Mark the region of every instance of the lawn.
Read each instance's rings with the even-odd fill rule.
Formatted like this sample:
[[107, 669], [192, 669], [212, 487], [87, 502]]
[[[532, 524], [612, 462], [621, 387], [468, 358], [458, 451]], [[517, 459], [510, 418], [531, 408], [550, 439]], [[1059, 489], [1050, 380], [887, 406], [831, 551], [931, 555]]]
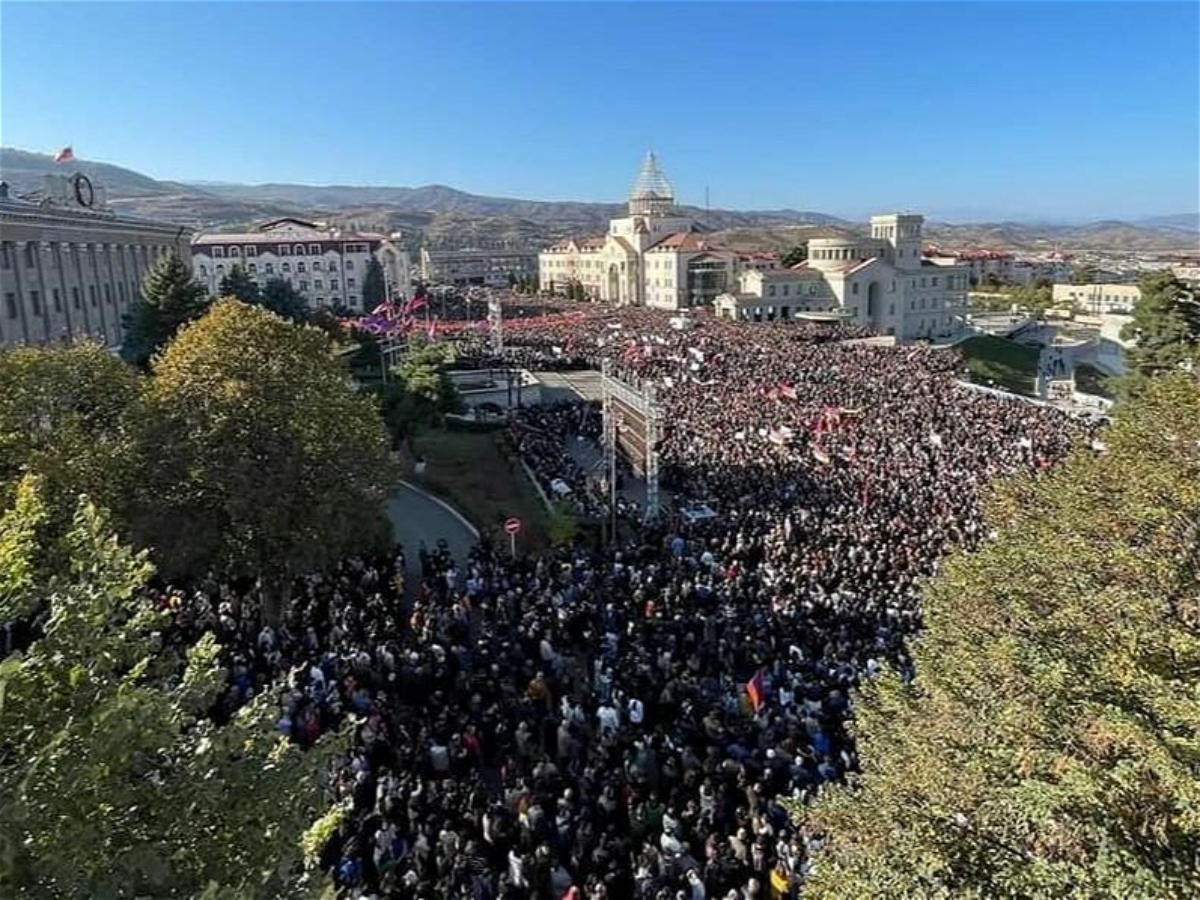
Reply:
[[970, 338], [957, 345], [956, 349], [962, 354], [972, 381], [986, 385], [992, 384], [1027, 395], [1034, 393], [1039, 350], [1006, 339], [988, 335], [983, 335]]
[[523, 527], [518, 537], [518, 546], [527, 549], [541, 549], [548, 543], [548, 515], [536, 491], [517, 461], [508, 457], [501, 446], [502, 432], [482, 432], [432, 430], [421, 434], [413, 440], [413, 453], [425, 457], [427, 468], [423, 478], [412, 477], [411, 456], [407, 456], [406, 477], [447, 500], [483, 532], [508, 542], [501, 529], [505, 520], [513, 515], [521, 519]]

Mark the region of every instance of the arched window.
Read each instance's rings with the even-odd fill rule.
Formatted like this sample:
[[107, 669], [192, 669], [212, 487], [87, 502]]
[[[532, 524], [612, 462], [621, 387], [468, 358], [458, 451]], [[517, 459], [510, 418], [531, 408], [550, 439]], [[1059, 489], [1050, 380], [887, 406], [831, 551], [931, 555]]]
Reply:
[[297, 244], [294, 248], [294, 255], [305, 255], [305, 247], [301, 244]]

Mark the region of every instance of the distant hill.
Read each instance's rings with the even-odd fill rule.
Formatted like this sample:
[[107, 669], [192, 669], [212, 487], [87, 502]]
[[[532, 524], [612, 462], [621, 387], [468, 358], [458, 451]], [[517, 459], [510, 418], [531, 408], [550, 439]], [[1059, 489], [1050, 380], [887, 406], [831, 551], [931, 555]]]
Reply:
[[[536, 249], [565, 237], [601, 234], [611, 218], [625, 210], [625, 204], [530, 200], [476, 195], [440, 184], [417, 187], [189, 182], [162, 181], [116, 165], [81, 160], [64, 166], [55, 164], [51, 156], [12, 148], [0, 148], [0, 175], [18, 196], [39, 191], [47, 172], [82, 171], [107, 188], [112, 206], [125, 213], [183, 224], [198, 230], [238, 230], [262, 221], [289, 215], [330, 221], [346, 227], [405, 233], [413, 245], [446, 246], [503, 246]], [[1133, 223], [1111, 221], [1079, 226], [1063, 226], [1008, 222], [973, 224], [927, 223], [928, 239], [949, 246], [980, 246], [1023, 250], [1197, 252], [1200, 218], [1195, 214], [1152, 217]], [[785, 249], [816, 235], [864, 233], [866, 222], [852, 223], [826, 213], [788, 209], [740, 211], [682, 206], [681, 211], [697, 220], [701, 228], [718, 240], [741, 249]]]

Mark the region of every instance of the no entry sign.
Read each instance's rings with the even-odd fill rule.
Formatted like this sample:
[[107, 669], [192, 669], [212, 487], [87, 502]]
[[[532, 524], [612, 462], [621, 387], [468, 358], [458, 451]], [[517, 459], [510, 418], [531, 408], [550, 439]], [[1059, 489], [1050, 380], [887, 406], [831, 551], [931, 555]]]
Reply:
[[504, 529], [508, 534], [513, 535], [517, 534], [522, 528], [521, 522], [517, 517], [512, 517], [507, 519], [504, 525]]

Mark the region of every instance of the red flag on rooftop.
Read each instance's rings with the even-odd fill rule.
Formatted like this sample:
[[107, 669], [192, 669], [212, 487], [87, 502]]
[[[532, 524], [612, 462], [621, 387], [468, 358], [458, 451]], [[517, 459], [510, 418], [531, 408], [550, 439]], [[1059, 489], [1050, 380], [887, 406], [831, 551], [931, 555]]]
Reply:
[[75, 161], [75, 158], [72, 146], [68, 145], [60, 149], [54, 156], [54, 162], [57, 163], [71, 162]]

